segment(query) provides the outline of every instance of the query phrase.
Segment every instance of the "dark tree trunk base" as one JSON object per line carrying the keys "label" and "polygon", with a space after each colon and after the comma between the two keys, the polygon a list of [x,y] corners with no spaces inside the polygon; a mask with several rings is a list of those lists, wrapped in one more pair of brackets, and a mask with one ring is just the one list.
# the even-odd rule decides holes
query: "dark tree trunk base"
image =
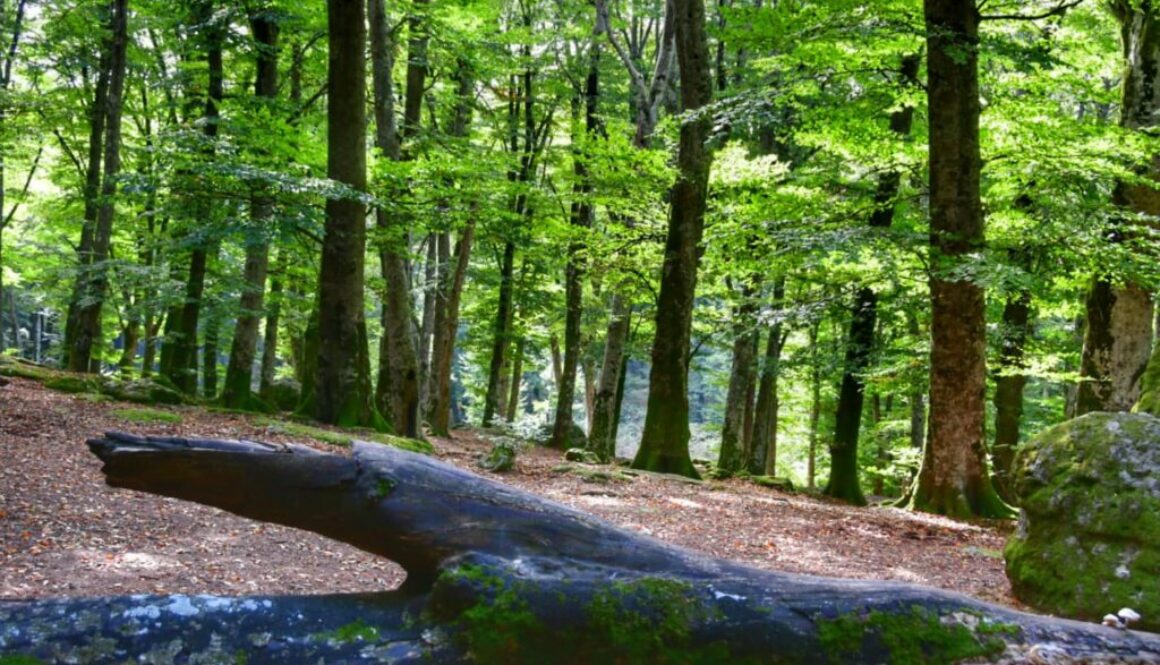
{"label": "dark tree trunk base", "polygon": [[198,501],[247,516],[313,530],[400,562],[409,574],[403,590],[376,595],[228,598],[205,596],[132,597],[0,603],[0,659],[24,655],[51,662],[236,662],[259,663],[345,662],[432,663],[947,663],[972,660],[1030,661],[1032,651],[1070,658],[1051,662],[1160,663],[1160,636],[1031,615],[947,592],[907,584],[826,579],[755,570],[624,531],[595,518],[424,457],[375,444],[356,443],[353,457],[323,454],[308,448],[241,442],[110,435],[89,442],[112,485]]}

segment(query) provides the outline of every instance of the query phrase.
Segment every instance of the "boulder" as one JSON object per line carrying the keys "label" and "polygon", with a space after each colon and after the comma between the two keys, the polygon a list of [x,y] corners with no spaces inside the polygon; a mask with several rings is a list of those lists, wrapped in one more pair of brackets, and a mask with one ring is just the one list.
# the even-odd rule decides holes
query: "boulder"
{"label": "boulder", "polygon": [[279,411],[295,411],[301,400],[301,385],[294,379],[285,378],[274,380],[265,394],[261,395],[262,400]]}
{"label": "boulder", "polygon": [[491,451],[485,456],[478,460],[477,464],[480,468],[497,473],[501,473],[509,471],[514,468],[514,465],[517,454],[517,447],[509,441],[503,440],[494,441]]}
{"label": "boulder", "polygon": [[[568,439],[565,443],[564,449],[579,448],[583,449],[587,447],[587,437],[583,428],[572,422]],[[539,428],[535,440],[537,444],[547,446],[552,443],[553,423],[546,423]]]}
{"label": "boulder", "polygon": [[1160,419],[1146,414],[1092,413],[1045,430],[1026,443],[1016,458],[1012,476],[1021,505],[1018,527],[1005,548],[1006,569],[1016,598],[1039,610],[1075,618],[1098,621],[1105,615],[1129,606],[1143,617],[1135,627],[1150,631],[1160,631]]}
{"label": "boulder", "polygon": [[578,462],[590,464],[599,464],[600,462],[598,455],[591,451],[581,448],[569,448],[565,453],[565,461]]}
{"label": "boulder", "polygon": [[108,379],[102,384],[100,392],[117,400],[143,404],[159,404],[180,405],[190,401],[186,396],[170,384],[150,378],[144,378],[126,381]]}

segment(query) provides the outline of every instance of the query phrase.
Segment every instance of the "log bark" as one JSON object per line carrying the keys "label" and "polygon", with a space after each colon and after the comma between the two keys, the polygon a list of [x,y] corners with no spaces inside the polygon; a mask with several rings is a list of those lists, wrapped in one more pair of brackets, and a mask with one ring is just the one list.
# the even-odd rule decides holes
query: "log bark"
{"label": "log bark", "polygon": [[1056,662],[1160,662],[1160,636],[1022,613],[957,594],[903,583],[835,580],[751,569],[667,544],[426,457],[376,444],[357,442],[350,458],[298,446],[234,441],[147,437],[111,433],[89,441],[110,485],[196,501],[249,517],[308,529],[398,561],[409,573],[405,587],[395,592],[338,596],[222,598],[207,596],[158,596],[0,602],[0,657],[25,656],[55,662],[111,662],[174,650],[191,662],[244,659],[249,662],[742,663],[804,663],[949,662],[1002,657],[1011,662],[1034,662],[1032,654],[1057,656]]}

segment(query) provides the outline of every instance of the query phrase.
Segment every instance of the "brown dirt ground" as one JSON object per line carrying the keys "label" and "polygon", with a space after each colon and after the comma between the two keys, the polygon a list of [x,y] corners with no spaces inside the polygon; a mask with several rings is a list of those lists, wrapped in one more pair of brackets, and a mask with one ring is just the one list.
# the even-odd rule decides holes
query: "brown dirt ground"
{"label": "brown dirt ground", "polygon": [[[250,417],[191,408],[171,408],[183,418],[180,424],[137,424],[116,417],[111,411],[132,406],[48,391],[32,381],[14,379],[0,390],[0,598],[158,593],[267,594],[372,591],[395,587],[404,575],[394,564],[314,534],[244,519],[201,505],[106,487],[99,471],[100,463],[83,445],[86,438],[114,428],[139,433],[283,441],[295,440],[254,425]],[[476,433],[467,431],[433,442],[442,459],[656,537],[762,568],[838,577],[901,580],[963,592],[990,601],[1014,605],[1000,553],[1009,525],[964,523],[892,508],[855,508],[805,495],[782,493],[739,480],[691,484],[656,475],[597,483],[570,473],[553,473],[561,463],[559,452],[535,448],[521,453],[514,471],[498,476],[477,470],[473,462],[491,445]]]}

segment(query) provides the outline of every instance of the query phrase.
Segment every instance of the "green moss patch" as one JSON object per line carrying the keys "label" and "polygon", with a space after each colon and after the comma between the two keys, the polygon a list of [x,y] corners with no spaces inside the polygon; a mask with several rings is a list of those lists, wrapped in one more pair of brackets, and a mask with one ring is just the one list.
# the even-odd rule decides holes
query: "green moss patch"
{"label": "green moss patch", "polygon": [[117,409],[110,412],[112,416],[135,423],[161,423],[176,424],[182,422],[182,417],[178,414],[171,412],[153,409],[137,408],[129,408],[127,409]]}
{"label": "green moss patch", "polygon": [[268,418],[258,418],[253,421],[254,425],[267,428],[272,431],[290,436],[307,438],[337,446],[350,447],[355,439],[374,442],[417,453],[430,454],[435,451],[429,442],[380,433],[370,429],[336,430],[327,429],[299,422]]}
{"label": "green moss patch", "polygon": [[832,619],[820,619],[817,624],[819,640],[823,650],[830,662],[845,662],[856,656],[867,657],[882,653],[882,662],[901,665],[920,663],[942,664],[998,655],[1006,649],[1006,638],[1020,635],[1019,626],[988,623],[968,614],[943,616],[919,606],[914,606],[907,612],[870,612],[864,615],[848,614]]}

